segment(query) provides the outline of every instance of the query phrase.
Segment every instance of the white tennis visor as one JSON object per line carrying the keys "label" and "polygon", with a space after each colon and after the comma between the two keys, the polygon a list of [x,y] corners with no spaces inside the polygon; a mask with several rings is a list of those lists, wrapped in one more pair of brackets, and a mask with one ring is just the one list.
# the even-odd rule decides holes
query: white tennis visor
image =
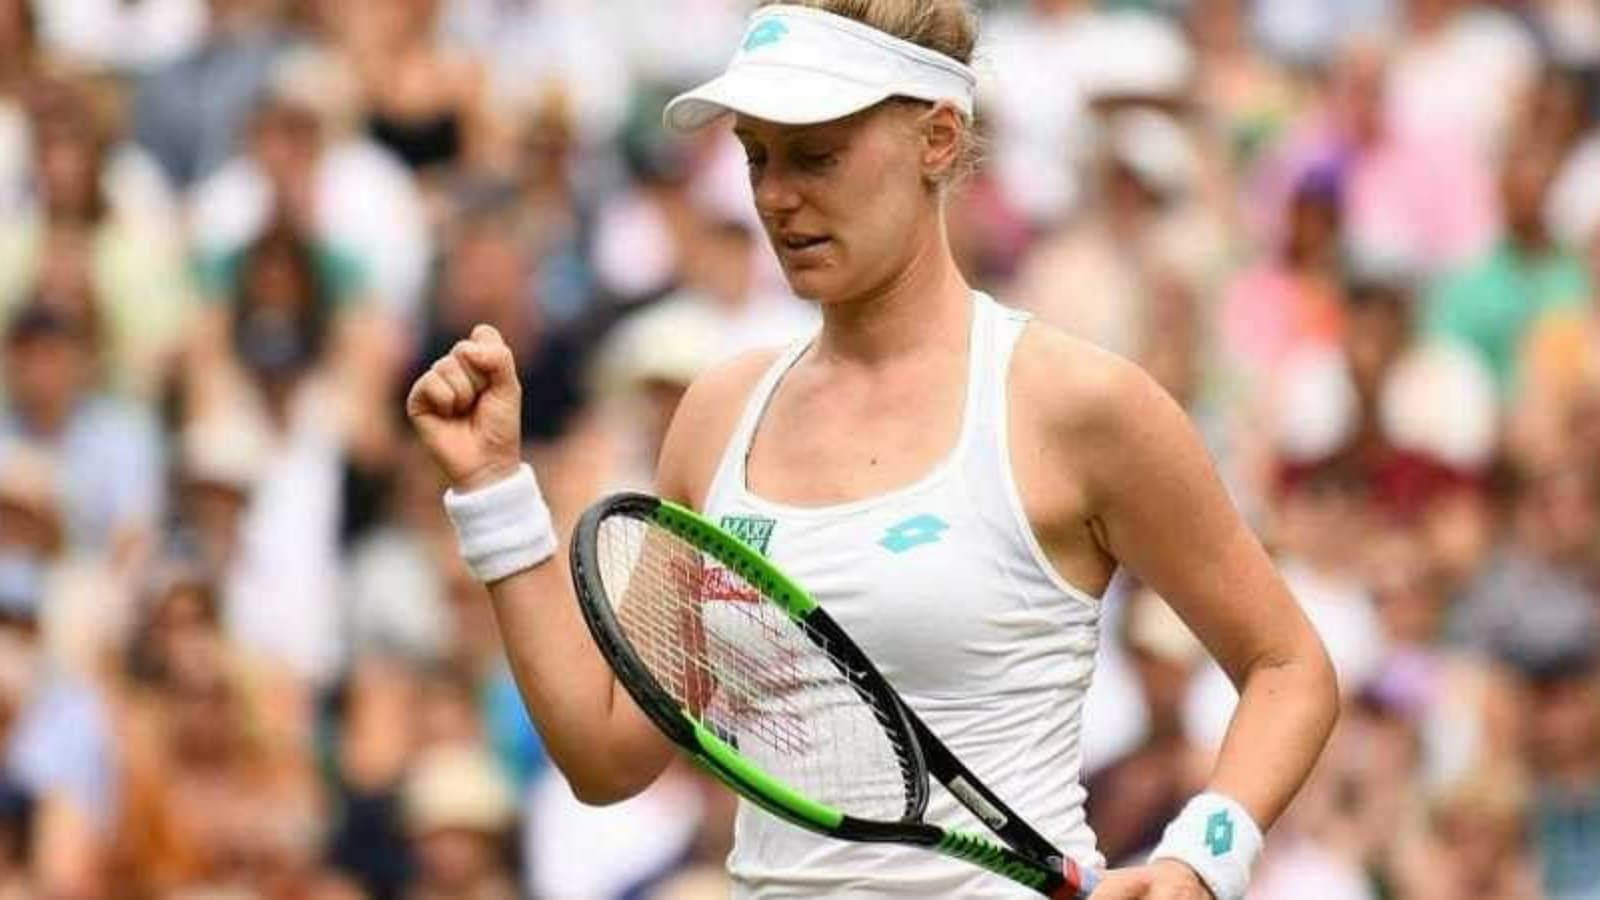
{"label": "white tennis visor", "polygon": [[670,130],[693,131],[733,112],[790,126],[836,121],[897,95],[931,102],[948,101],[970,118],[977,81],[972,69],[954,59],[847,18],[819,10],[782,4],[760,8],[752,15],[741,46],[722,75],[671,100],[663,116]]}

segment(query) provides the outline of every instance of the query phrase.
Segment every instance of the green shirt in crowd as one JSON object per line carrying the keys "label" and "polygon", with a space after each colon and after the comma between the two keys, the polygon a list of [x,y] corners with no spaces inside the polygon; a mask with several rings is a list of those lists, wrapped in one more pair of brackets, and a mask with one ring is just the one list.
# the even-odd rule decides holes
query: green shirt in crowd
{"label": "green shirt in crowd", "polygon": [[1441,278],[1433,287],[1427,300],[1426,329],[1430,334],[1461,338],[1479,350],[1503,392],[1515,386],[1521,343],[1532,324],[1545,313],[1554,309],[1583,305],[1591,289],[1581,259],[1561,249],[1537,255],[1526,254],[1509,241],[1502,241],[1490,254],[1475,263]]}

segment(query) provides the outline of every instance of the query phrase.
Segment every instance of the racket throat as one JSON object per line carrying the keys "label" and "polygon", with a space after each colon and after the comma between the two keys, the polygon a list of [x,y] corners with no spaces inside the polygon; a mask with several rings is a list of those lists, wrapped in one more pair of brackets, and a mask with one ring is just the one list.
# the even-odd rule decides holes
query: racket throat
{"label": "racket throat", "polygon": [[977,836],[957,831],[942,831],[935,847],[941,853],[973,864],[1032,889],[1047,896],[1052,895],[1061,885],[1061,859],[1032,861],[1011,850]]}

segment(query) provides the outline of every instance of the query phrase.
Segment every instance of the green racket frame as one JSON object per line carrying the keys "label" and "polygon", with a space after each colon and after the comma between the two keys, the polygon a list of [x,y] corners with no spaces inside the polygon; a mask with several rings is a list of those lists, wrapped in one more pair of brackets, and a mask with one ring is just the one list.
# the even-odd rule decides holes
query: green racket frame
{"label": "green racket frame", "polygon": [[[807,592],[733,534],[683,506],[645,494],[619,493],[598,501],[580,518],[571,549],[572,575],[584,619],[601,652],[628,693],[651,720],[695,762],[753,804],[798,827],[842,840],[915,845],[972,863],[1052,898],[1081,898],[1092,892],[1096,874],[1073,863],[1007,806],[959,761],[907,706],[861,650]],[[827,652],[896,740],[907,788],[907,804],[899,822],[858,819],[813,799],[760,768],[683,707],[657,681],[629,643],[609,602],[599,569],[598,538],[601,522],[616,516],[632,517],[665,529],[733,571],[804,628],[799,629]],[[1010,846],[1004,846],[972,833],[946,829],[923,821],[930,773]]]}

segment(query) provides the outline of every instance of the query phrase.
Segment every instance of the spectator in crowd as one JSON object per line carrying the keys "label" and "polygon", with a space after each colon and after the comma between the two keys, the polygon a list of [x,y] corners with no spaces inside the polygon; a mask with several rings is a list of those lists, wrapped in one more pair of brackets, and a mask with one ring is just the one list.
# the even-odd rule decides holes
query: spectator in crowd
{"label": "spectator in crowd", "polygon": [[1406,896],[1426,900],[1437,898],[1527,900],[1557,896],[1541,889],[1535,866],[1526,786],[1515,768],[1479,771],[1431,795],[1421,824],[1396,854],[1395,887]]}
{"label": "spectator in crowd", "polygon": [[0,435],[45,445],[59,456],[66,545],[75,550],[102,553],[115,560],[142,541],[159,522],[162,506],[161,442],[153,421],[139,408],[95,389],[94,362],[98,348],[93,325],[79,315],[35,301],[12,313],[5,339],[5,378],[10,400],[0,419]]}
{"label": "spectator in crowd", "polygon": [[356,324],[360,316],[337,291],[338,261],[301,232],[286,225],[275,227],[227,262],[222,280],[233,293],[215,312],[212,339],[194,351],[184,390],[189,417],[199,423],[221,415],[232,427],[258,433],[264,447],[239,529],[238,547],[225,582],[224,615],[230,634],[252,649],[282,658],[320,686],[331,682],[343,656],[338,592],[338,555],[343,516],[345,464],[371,430],[386,427],[389,418],[371,415],[368,360]]}
{"label": "spectator in crowd", "polygon": [[163,560],[150,574],[120,715],[128,799],[118,856],[118,879],[132,897],[160,897],[188,891],[248,890],[276,896],[312,879],[326,817],[311,766],[307,709],[292,679],[271,663],[253,657],[225,637],[214,582],[181,560]]}
{"label": "spectator in crowd", "polygon": [[364,90],[365,128],[371,138],[391,152],[413,171],[428,176],[461,164],[475,153],[480,157],[486,152],[485,78],[481,65],[472,57],[458,53],[436,39],[440,0],[401,0],[393,2],[366,1],[346,4],[341,38]]}
{"label": "spectator in crowd", "polygon": [[1269,379],[1280,372],[1285,359],[1294,353],[1337,346],[1343,337],[1345,316],[1340,241],[1343,209],[1341,186],[1334,172],[1324,170],[1307,173],[1291,194],[1282,241],[1267,258],[1239,276],[1225,296],[1221,323],[1230,356],[1256,379]]}
{"label": "spectator in crowd", "polygon": [[486,754],[468,748],[442,746],[424,754],[409,775],[404,788],[405,822],[418,865],[416,881],[405,894],[405,900],[512,900],[519,895],[506,860],[506,841],[514,816],[514,799],[509,785]]}
{"label": "spectator in crowd", "polygon": [[1416,733],[1416,775],[1421,786],[1431,788],[1450,785],[1476,771],[1502,771],[1516,766],[1519,751],[1514,738],[1520,725],[1515,688],[1498,668],[1484,666],[1472,652],[1442,642],[1449,610],[1448,584],[1429,552],[1425,537],[1412,529],[1389,527],[1374,540],[1367,554],[1367,577],[1372,587],[1387,651],[1364,694],[1366,699],[1382,705],[1389,714],[1402,718]]}
{"label": "spectator in crowd", "polygon": [[1498,545],[1464,592],[1456,609],[1454,627],[1463,638],[1481,647],[1491,645],[1497,635],[1514,627],[1526,608],[1526,597],[1546,592],[1561,594],[1582,593],[1593,576],[1594,537],[1600,510],[1596,505],[1594,479],[1589,469],[1577,463],[1559,462],[1535,467],[1509,467],[1502,478],[1502,531]]}
{"label": "spectator in crowd", "polygon": [[[1198,169],[1195,147],[1183,127],[1169,116],[1150,108],[1125,108],[1109,114],[1092,192],[1099,213],[1079,219],[1035,243],[1010,292],[1013,302],[1036,313],[1041,319],[1099,346],[1136,360],[1142,359],[1150,340],[1155,273],[1164,265],[1181,264],[1186,242],[1198,244],[1202,258],[1217,246],[1210,238],[1213,221],[1193,203]],[[1107,297],[1121,298],[1115,303],[1102,302]]]}
{"label": "spectator in crowd", "polygon": [[113,139],[105,114],[97,111],[88,83],[56,80],[40,90],[31,121],[36,213],[13,219],[0,228],[0,309],[10,311],[34,295],[75,308],[76,314],[99,319],[108,387],[139,396],[150,396],[178,346],[193,309],[193,293],[184,268],[182,248],[172,221],[152,212],[144,214],[116,202],[110,191]]}
{"label": "spectator in crowd", "polygon": [[0,871],[27,872],[24,883],[45,894],[93,896],[103,876],[104,853],[114,844],[113,822],[120,796],[107,711],[98,693],[87,683],[62,668],[46,649],[43,621],[61,530],[49,463],[37,450],[12,446],[0,466],[0,646],[0,793],[7,797],[7,833],[15,837]]}
{"label": "spectator in crowd", "polygon": [[[1409,318],[1414,306],[1407,283],[1381,280],[1359,281],[1350,288],[1344,354],[1356,394],[1359,421],[1352,441],[1366,479],[1370,480],[1379,513],[1391,521],[1428,528],[1454,517],[1462,527],[1478,523],[1467,515],[1481,501],[1499,443],[1502,406],[1497,397],[1491,375],[1475,353],[1453,341],[1417,334]],[[1443,393],[1457,401],[1444,407],[1436,400]]]}
{"label": "spectator in crowd", "polygon": [[240,555],[242,524],[256,480],[265,467],[266,437],[255,422],[244,416],[227,416],[218,414],[192,420],[183,429],[174,482],[176,537],[201,566],[224,583],[230,579]]}
{"label": "spectator in crowd", "polygon": [[1600,859],[1594,852],[1594,833],[1600,821],[1600,630],[1594,593],[1557,588],[1523,595],[1523,610],[1494,643],[1495,651],[1515,670],[1525,717],[1519,732],[1533,783],[1531,819],[1527,826],[1541,859],[1544,895],[1552,900],[1585,900],[1600,896]]}
{"label": "spectator in crowd", "polygon": [[205,34],[195,47],[173,61],[155,68],[138,83],[133,112],[138,140],[159,160],[167,177],[178,187],[186,187],[208,176],[231,157],[248,124],[253,105],[288,46],[287,34],[270,18],[274,0],[207,0],[208,20]]}
{"label": "spectator in crowd", "polygon": [[1252,41],[1249,4],[1240,0],[1216,0],[1188,6],[1187,23],[1197,54],[1197,83],[1193,99],[1203,107],[1209,126],[1222,137],[1228,160],[1237,166],[1249,168],[1261,151],[1272,144],[1292,121],[1302,100],[1299,89],[1283,66],[1265,53]]}
{"label": "spectator in crowd", "polygon": [[590,298],[596,288],[592,261],[589,257],[594,225],[593,198],[579,188],[581,150],[571,95],[566,89],[553,89],[536,99],[532,113],[519,123],[513,157],[516,176],[512,179],[517,197],[514,228],[533,260],[535,295],[546,314],[556,323],[568,323],[589,311]]}
{"label": "spectator in crowd", "polygon": [[1539,461],[1570,454],[1582,456],[1584,448],[1576,432],[1586,407],[1600,396],[1600,227],[1594,228],[1588,239],[1584,258],[1589,287],[1587,302],[1580,306],[1555,308],[1536,319],[1518,355],[1522,377],[1516,393],[1516,419],[1512,422],[1508,451],[1521,460]]}
{"label": "spectator in crowd", "polygon": [[1559,160],[1545,147],[1520,145],[1511,150],[1501,173],[1501,197],[1505,220],[1503,237],[1490,252],[1459,270],[1448,273],[1433,287],[1427,300],[1427,327],[1432,333],[1448,335],[1469,343],[1481,353],[1504,393],[1510,391],[1518,384],[1517,353],[1533,321],[1550,310],[1581,305],[1590,292],[1586,272],[1580,259],[1553,239],[1544,220],[1544,204]]}
{"label": "spectator in crowd", "polygon": [[1479,254],[1493,238],[1495,219],[1493,182],[1488,158],[1451,139],[1427,132],[1417,134],[1405,131],[1396,123],[1389,98],[1394,78],[1384,48],[1367,41],[1349,41],[1328,71],[1320,99],[1247,179],[1254,195],[1250,217],[1257,239],[1270,242],[1287,231],[1282,217],[1291,208],[1285,201],[1313,171],[1331,175],[1340,188],[1342,211],[1340,252],[1368,271],[1397,271],[1421,276],[1465,261]]}
{"label": "spectator in crowd", "polygon": [[[448,787],[459,784],[471,793],[492,782],[497,803],[512,807],[528,760],[508,757],[494,734],[496,709],[470,670],[449,660],[420,667],[397,654],[371,650],[356,661],[341,692],[342,726],[337,734],[336,768],[333,786],[342,814],[330,843],[332,860],[379,898],[404,896],[415,881],[436,878],[452,882],[461,878],[459,856],[466,842],[444,838],[434,841],[417,833],[478,825],[495,833],[495,857],[509,857],[513,809],[504,810],[505,820],[492,828],[480,819],[447,823],[441,820],[458,813],[457,799],[477,804],[484,798],[449,797]],[[474,770],[465,782],[451,774],[437,784],[426,771],[441,757],[466,758]],[[421,869],[442,864],[448,872],[424,874]],[[440,821],[428,818],[440,811]]]}
{"label": "spectator in crowd", "polygon": [[659,298],[681,282],[687,234],[694,220],[693,175],[690,154],[681,137],[665,135],[657,124],[638,125],[624,135],[621,151],[631,177],[622,189],[603,199],[596,209],[593,255],[598,292],[626,306]]}
{"label": "spectator in crowd", "polygon": [[276,66],[255,109],[243,150],[194,187],[189,197],[192,246],[204,264],[236,252],[278,222],[287,220],[353,261],[350,289],[370,294],[382,318],[366,327],[399,329],[386,339],[397,342],[416,326],[432,245],[420,191],[398,159],[355,131],[360,112],[359,91],[348,62],[333,49],[308,49],[288,56]]}

